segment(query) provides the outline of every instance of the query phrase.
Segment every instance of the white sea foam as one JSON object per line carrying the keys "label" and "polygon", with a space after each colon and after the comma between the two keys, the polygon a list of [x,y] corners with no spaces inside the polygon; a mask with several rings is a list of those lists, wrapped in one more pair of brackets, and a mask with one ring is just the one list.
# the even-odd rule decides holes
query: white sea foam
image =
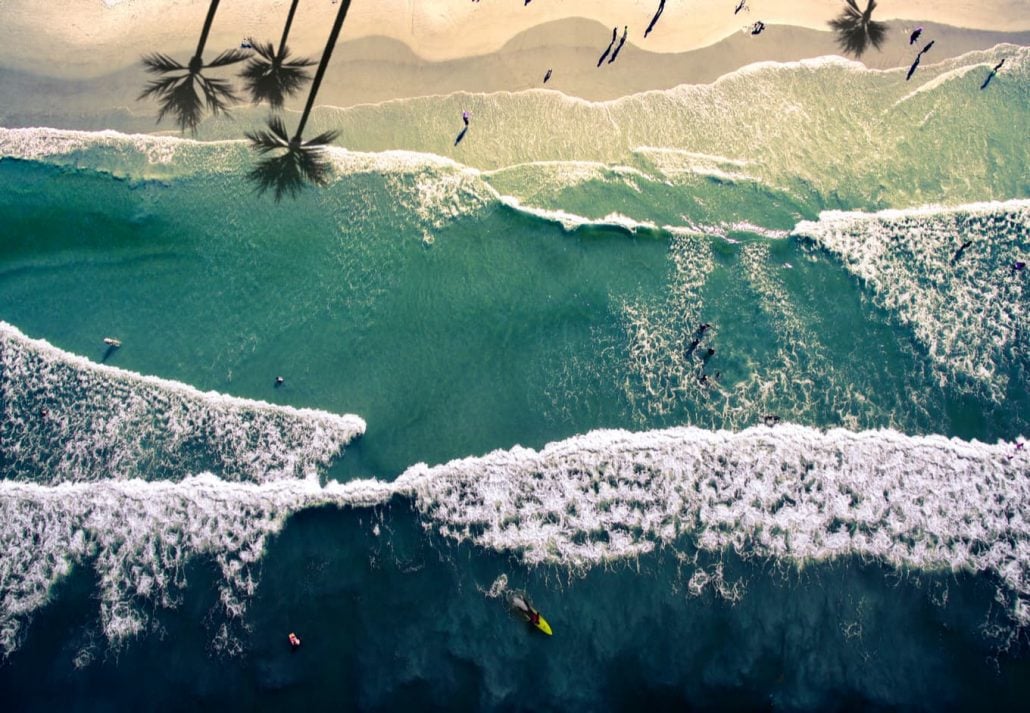
{"label": "white sea foam", "polygon": [[[194,557],[208,557],[218,565],[220,604],[228,620],[241,616],[257,585],[255,565],[291,513],[314,506],[374,507],[398,497],[412,497],[427,530],[448,538],[519,555],[528,564],[546,563],[579,570],[668,548],[676,552],[736,550],[740,555],[797,564],[843,556],[875,559],[903,569],[986,572],[999,580],[1015,621],[1030,624],[1030,523],[1025,515],[1030,505],[1030,455],[1007,444],[989,445],[939,437],[911,437],[892,432],[821,431],[790,425],[731,432],[682,428],[641,433],[599,431],[549,445],[539,452],[518,447],[436,466],[415,465],[392,483],[364,480],[320,486],[315,480],[284,480],[267,483],[229,483],[206,473],[177,482],[113,481],[48,485],[0,481],[0,647],[9,654],[23,641],[30,616],[50,599],[52,587],[75,567],[92,566],[98,575],[101,622],[106,635],[114,644],[148,629],[155,610],[177,606],[184,586],[184,567]],[[730,598],[742,595],[741,583],[725,583],[713,569],[691,577],[691,589],[711,583]]]}
{"label": "white sea foam", "polygon": [[[1030,255],[1030,200],[1017,200],[946,208],[933,206],[910,210],[890,210],[872,214],[824,211],[817,222],[801,222],[793,233],[810,238],[840,258],[845,268],[865,282],[879,305],[895,314],[903,324],[910,325],[940,370],[942,382],[957,373],[973,379],[1001,399],[1007,387],[1006,367],[1027,358],[1027,335],[1030,328],[1030,289],[1024,274],[1013,272],[1012,265]],[[967,240],[972,242],[956,259],[956,252]]]}
{"label": "white sea foam", "polygon": [[316,480],[286,480],[265,484],[229,483],[206,473],[177,482],[109,481],[44,486],[0,480],[0,649],[9,654],[18,647],[31,614],[49,600],[51,588],[74,568],[90,562],[98,575],[101,623],[107,638],[116,643],[147,630],[153,609],[175,607],[185,585],[184,566],[194,557],[210,557],[222,573],[219,588],[220,603],[228,619],[241,616],[257,582],[253,568],[263,554],[267,538],[280,530],[290,512],[334,501],[359,506],[382,502],[393,494],[389,486],[372,481],[320,487]]}
{"label": "white sea foam", "polygon": [[57,349],[43,340],[30,339],[12,326],[0,321],[0,391],[4,414],[0,424],[0,458],[4,465],[3,477],[51,484],[68,481],[136,478],[178,478],[209,467],[228,480],[263,482],[285,478],[311,478],[354,438],[364,433],[365,423],[359,417],[281,406],[200,391],[181,383],[142,375],[93,362]]}
{"label": "white sea foam", "polygon": [[1030,541],[1028,455],[1014,454],[1011,444],[989,445],[936,436],[911,438],[892,431],[852,432],[838,429],[827,432],[791,425],[753,428],[739,433],[682,428],[642,433],[599,431],[549,445],[540,452],[518,448],[432,467],[414,466],[394,484],[413,493],[430,529],[447,537],[518,554],[528,563],[551,563],[580,569],[646,553],[660,547],[691,547],[715,553],[731,547],[744,557],[772,558],[797,563],[847,556],[878,560],[903,569],[990,572],[1013,596],[1011,615],[1022,625],[1030,622]]}

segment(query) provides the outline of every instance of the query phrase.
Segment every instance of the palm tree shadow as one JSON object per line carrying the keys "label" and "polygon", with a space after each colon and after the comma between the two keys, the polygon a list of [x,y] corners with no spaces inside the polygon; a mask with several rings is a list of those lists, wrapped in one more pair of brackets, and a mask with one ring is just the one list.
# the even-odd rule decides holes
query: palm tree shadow
{"label": "palm tree shadow", "polygon": [[266,100],[273,109],[281,109],[286,98],[298,92],[311,77],[305,68],[315,65],[315,61],[305,58],[289,61],[289,48],[283,47],[279,53],[275,52],[272,43],[252,43],[255,53],[246,65],[240,75],[244,80],[246,86],[255,104]]}
{"label": "palm tree shadow", "polygon": [[194,134],[205,107],[214,114],[227,111],[228,106],[239,101],[228,80],[203,76],[205,70],[223,67],[246,59],[250,55],[239,49],[224,50],[212,62],[205,64],[202,58],[204,46],[220,0],[212,0],[195,54],[186,66],[162,53],[154,53],[144,56],[142,60],[146,71],[151,74],[162,75],[150,82],[137,100],[152,97],[159,102],[158,123],[168,114],[173,115],[182,132],[189,129]]}
{"label": "palm tree shadow", "polygon": [[467,124],[457,136],[454,142],[454,145],[457,146],[464,138],[469,128]]}
{"label": "palm tree shadow", "polygon": [[857,0],[845,0],[846,6],[841,15],[828,23],[836,34],[836,40],[844,53],[854,55],[857,59],[867,50],[869,45],[879,50],[886,38],[888,29],[887,24],[871,20],[871,15],[877,5],[876,0],[868,0],[865,12],[858,9]]}
{"label": "palm tree shadow", "polygon": [[[277,204],[285,194],[295,198],[308,183],[321,186],[328,185],[332,165],[325,155],[325,147],[337,138],[339,132],[333,131],[325,132],[307,141],[289,137],[282,119],[272,116],[268,122],[268,129],[245,133],[253,148],[263,156],[247,176],[255,183],[259,195],[272,190]],[[285,150],[277,155],[268,155],[280,150]]]}

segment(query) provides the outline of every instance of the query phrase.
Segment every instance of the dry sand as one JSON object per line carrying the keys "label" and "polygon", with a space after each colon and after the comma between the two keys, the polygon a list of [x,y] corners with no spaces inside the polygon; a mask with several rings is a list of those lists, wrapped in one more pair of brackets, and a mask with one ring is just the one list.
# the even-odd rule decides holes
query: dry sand
{"label": "dry sand", "polygon": [[[686,83],[710,82],[742,66],[761,60],[786,61],[839,53],[826,24],[842,8],[842,0],[750,0],[751,11],[734,16],[735,0],[670,0],[654,31],[645,39],[642,34],[659,0],[533,0],[528,7],[520,0],[354,0],[318,102],[342,106],[415,96],[472,92],[515,91],[541,86],[545,70],[555,70],[547,88],[596,101]],[[209,5],[208,0],[67,0],[58,4],[31,0],[0,0],[0,125],[155,132],[154,106],[135,100],[147,80],[138,60],[143,53],[160,50],[186,63],[193,52]],[[875,18],[917,18],[936,41],[933,61],[1002,43],[1030,44],[1030,0],[983,0],[979,2],[882,0]],[[225,0],[219,7],[204,54],[209,59],[248,36],[277,42],[289,7],[289,0]],[[301,0],[289,42],[296,54],[319,58],[337,5],[331,0]],[[912,53],[906,37],[912,21],[895,20],[883,51],[870,50],[861,60],[872,68],[908,66]],[[629,42],[616,63],[597,69],[595,61],[611,37],[611,27],[630,24]],[[756,38],[742,28],[760,18],[769,28]],[[300,108],[303,97],[287,105]]]}
{"label": "dry sand", "polygon": [[[735,0],[668,0],[662,17],[651,35],[644,39],[643,32],[658,6],[658,0],[533,0],[527,7],[519,0],[354,0],[342,36],[343,42],[381,35],[404,43],[417,57],[434,62],[493,53],[530,28],[557,20],[575,18],[594,20],[606,28],[630,26],[630,43],[659,53],[678,53],[711,45],[741,30],[744,25],[760,19],[768,25],[788,25],[825,31],[827,21],[840,12],[842,0],[750,0],[750,11],[734,15]],[[98,76],[119,69],[119,63],[156,50],[189,57],[207,13],[208,0],[0,0],[0,65],[34,72],[44,68],[53,76]],[[1030,2],[1026,0],[881,0],[874,18],[929,21],[962,28],[1014,32],[1030,30]],[[210,51],[238,45],[243,36],[278,38],[289,4],[288,0],[225,0],[220,6],[207,44]],[[305,53],[319,55],[337,6],[333,0],[303,0],[298,8],[290,43]],[[591,43],[603,47],[609,37],[607,29]]]}

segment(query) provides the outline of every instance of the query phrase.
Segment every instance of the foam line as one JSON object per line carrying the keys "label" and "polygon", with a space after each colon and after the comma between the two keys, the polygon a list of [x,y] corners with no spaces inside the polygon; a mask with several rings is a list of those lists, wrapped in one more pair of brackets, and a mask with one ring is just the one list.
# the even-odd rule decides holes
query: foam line
{"label": "foam line", "polygon": [[68,481],[144,478],[177,478],[209,467],[226,480],[265,482],[286,478],[316,478],[318,468],[327,465],[351,440],[365,433],[365,422],[359,417],[275,405],[198,390],[185,384],[102,365],[57,349],[45,341],[30,339],[14,327],[0,321],[0,395],[4,408],[0,428],[0,461],[4,466],[2,478],[53,484]]}
{"label": "foam line", "polygon": [[[818,221],[798,223],[792,234],[810,239],[840,258],[845,268],[865,283],[879,306],[895,314],[899,321],[912,327],[917,338],[926,348],[944,380],[953,380],[956,373],[972,379],[1001,399],[1008,385],[1006,367],[1021,359],[1026,360],[1025,337],[1030,327],[1030,290],[1023,275],[1012,271],[1013,263],[1026,260],[1030,249],[1030,200],[1013,200],[951,207],[930,206],[906,210],[887,210],[873,214],[834,211],[822,213]],[[968,241],[968,248],[958,251]]]}
{"label": "foam line", "polygon": [[525,562],[583,568],[650,552],[657,548],[691,546],[714,553],[731,547],[745,557],[773,558],[798,564],[848,555],[876,560],[904,569],[989,572],[1017,597],[1011,613],[1020,624],[1030,623],[1030,502],[1030,456],[1008,444],[989,445],[935,436],[907,436],[891,431],[854,432],[838,429],[826,432],[792,425],[753,428],[737,433],[680,428],[642,433],[601,430],[550,445],[538,452],[520,447],[436,466],[417,465],[398,478],[397,487],[413,492],[429,528],[452,539],[519,554]]}
{"label": "foam line", "polygon": [[999,580],[1015,622],[1030,624],[1030,477],[1030,455],[1003,443],[992,445],[934,436],[912,437],[889,431],[828,431],[788,425],[733,432],[681,428],[649,432],[597,431],[533,450],[518,447],[436,466],[415,465],[392,483],[364,480],[320,486],[314,479],[232,484],[207,473],[177,482],[111,481],[46,485],[5,481],[0,484],[0,643],[7,654],[18,648],[32,614],[50,599],[52,587],[74,567],[92,564],[100,578],[100,619],[107,637],[116,644],[147,629],[153,609],[177,606],[186,562],[199,556],[212,558],[221,572],[220,600],[227,619],[240,618],[257,586],[255,565],[291,513],[314,506],[375,507],[399,496],[412,498],[427,530],[451,539],[518,555],[526,562],[581,569],[637,556],[662,548],[718,552],[732,547],[743,556],[797,563],[853,555],[916,570],[962,570],[988,573]]}

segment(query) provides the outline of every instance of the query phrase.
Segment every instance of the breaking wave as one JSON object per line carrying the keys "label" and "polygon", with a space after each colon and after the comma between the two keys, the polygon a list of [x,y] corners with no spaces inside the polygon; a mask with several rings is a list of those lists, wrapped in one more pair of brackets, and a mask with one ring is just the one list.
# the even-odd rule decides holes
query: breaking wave
{"label": "breaking wave", "polygon": [[1008,387],[1011,372],[1024,379],[1030,368],[1028,342],[1030,293],[1026,278],[1012,267],[1030,254],[1030,201],[1017,200],[948,208],[931,207],[909,210],[893,210],[872,214],[825,211],[817,222],[801,222],[793,234],[809,238],[838,257],[846,269],[866,284],[877,304],[895,315],[901,323],[910,326],[938,368],[943,382],[961,375],[1001,400]]}
{"label": "breaking wave", "polygon": [[279,406],[212,393],[205,394],[185,384],[145,376],[90,361],[54,348],[45,341],[29,339],[11,325],[0,322],[0,459],[4,479],[53,484],[64,482],[132,479],[175,479],[209,469],[225,480],[263,482],[288,478],[310,478],[342,451],[347,443],[365,432],[365,422],[356,416]]}

